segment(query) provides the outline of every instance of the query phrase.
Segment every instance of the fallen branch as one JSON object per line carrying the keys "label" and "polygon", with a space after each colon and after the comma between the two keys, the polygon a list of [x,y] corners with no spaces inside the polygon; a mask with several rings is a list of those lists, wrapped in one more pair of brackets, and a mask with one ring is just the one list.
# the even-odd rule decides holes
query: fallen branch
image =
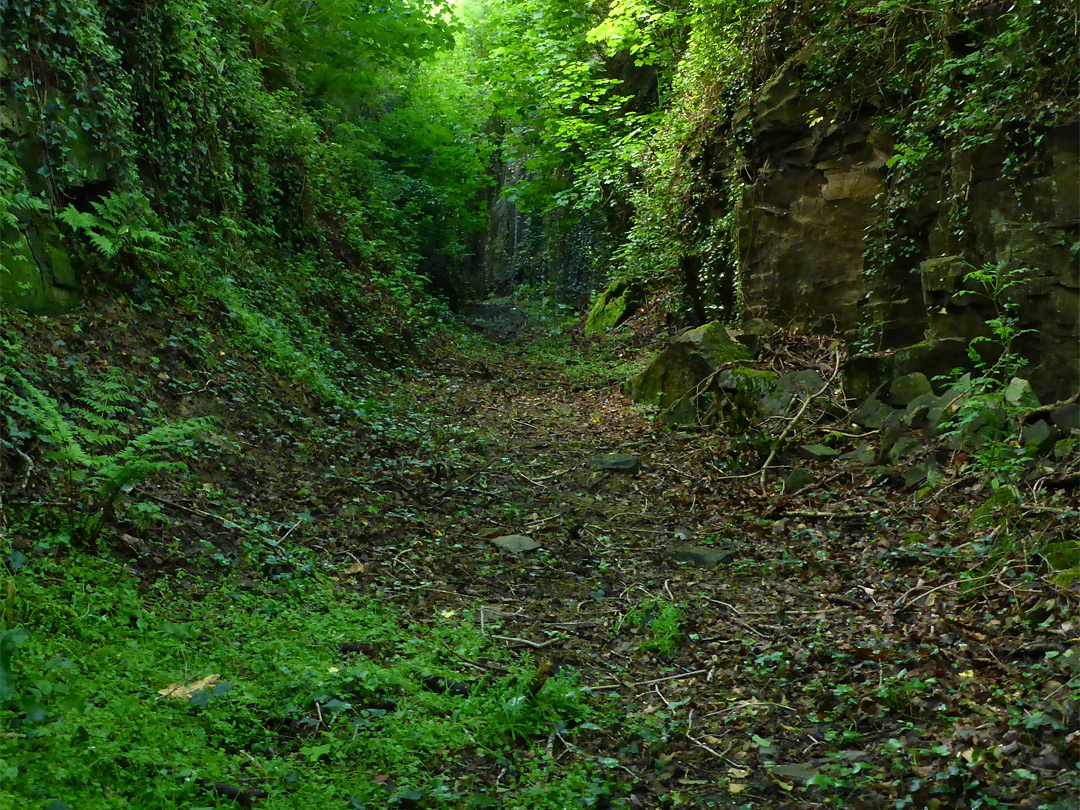
{"label": "fallen branch", "polygon": [[765,493],[766,473],[771,463],[775,457],[784,440],[808,409],[810,404],[829,389],[839,372],[840,362],[840,352],[836,351],[833,372],[820,390],[813,394],[808,396],[796,414],[788,423],[773,445],[771,451],[760,472],[760,480],[759,484],[763,494]]}
{"label": "fallen branch", "polygon": [[633,688],[652,685],[664,682],[688,678],[708,673],[710,669],[702,669],[689,672],[681,673],[654,679],[639,682],[610,684],[587,687],[594,691],[624,688]]}
{"label": "fallen branch", "polygon": [[165,505],[181,510],[209,519],[214,520],[222,524],[225,528],[243,531],[243,527],[230,519],[201,510],[197,508],[184,505],[167,499],[145,490],[134,487],[134,491],[142,495]]}
{"label": "fallen branch", "polygon": [[[909,599],[905,599],[915,588],[909,589],[894,605],[894,609],[897,614],[902,612],[919,600],[925,598],[931,594],[948,588],[957,586],[958,582],[952,581],[934,587],[921,593],[917,594]],[[967,581],[972,581],[986,579],[996,575],[996,573],[971,578]]]}
{"label": "fallen branch", "polygon": [[1080,394],[1076,394],[1066,399],[1026,411],[1023,415],[1022,420],[1022,424],[1029,424],[1044,415],[1049,415],[1055,410],[1069,404],[1076,403],[1080,398]]}
{"label": "fallen branch", "polygon": [[508,637],[492,634],[488,637],[507,642],[528,646],[535,649],[543,649],[559,640],[559,637],[552,638],[544,642],[535,642],[527,639],[516,637]]}

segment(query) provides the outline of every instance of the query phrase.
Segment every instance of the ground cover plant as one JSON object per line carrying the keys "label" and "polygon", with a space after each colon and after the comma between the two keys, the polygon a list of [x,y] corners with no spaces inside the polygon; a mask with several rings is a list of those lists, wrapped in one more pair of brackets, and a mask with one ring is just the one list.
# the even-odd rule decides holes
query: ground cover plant
{"label": "ground cover plant", "polygon": [[[16,617],[24,632],[5,636],[6,713],[5,794],[25,806],[164,807],[213,805],[224,797],[268,807],[451,806],[558,807],[587,794],[605,795],[607,772],[594,762],[556,770],[544,767],[543,742],[556,728],[572,739],[596,710],[566,674],[538,682],[528,659],[513,661],[479,635],[469,613],[436,612],[428,625],[401,626],[400,615],[348,586],[356,565],[278,578],[271,587],[233,576],[212,584],[184,574],[147,578],[115,562],[79,557],[17,566]],[[488,786],[488,765],[504,770],[503,782]]]}
{"label": "ground cover plant", "polygon": [[[1067,458],[1011,500],[993,494],[969,453],[955,453],[935,489],[908,487],[871,469],[851,468],[793,496],[781,494],[786,455],[774,460],[762,491],[759,470],[771,448],[722,433],[669,429],[621,397],[622,367],[642,361],[654,323],[595,340],[557,319],[523,323],[500,304],[487,314],[515,322],[505,343],[474,335],[429,364],[420,364],[381,394],[392,416],[374,428],[357,413],[316,405],[287,378],[268,374],[255,353],[229,351],[231,366],[214,370],[216,420],[209,436],[185,454],[186,471],[164,470],[124,492],[98,534],[73,532],[50,508],[50,462],[32,441],[16,445],[35,464],[5,478],[4,788],[32,807],[65,802],[277,806],[746,807],[943,805],[1069,807],[1078,785],[1076,597],[1046,554],[1072,540],[1078,510]],[[24,361],[50,390],[49,348],[57,336],[79,346],[78,316],[63,316],[42,333],[38,319],[18,321]],[[165,417],[179,417],[177,390],[198,391],[207,372],[163,355],[145,393]],[[597,470],[589,459],[614,450],[640,457],[636,476]],[[720,566],[704,567],[676,550],[690,544],[730,554]],[[539,548],[511,553],[492,542],[506,535],[527,535]],[[97,338],[134,348],[131,331],[105,328]],[[813,366],[815,343],[790,343]]]}

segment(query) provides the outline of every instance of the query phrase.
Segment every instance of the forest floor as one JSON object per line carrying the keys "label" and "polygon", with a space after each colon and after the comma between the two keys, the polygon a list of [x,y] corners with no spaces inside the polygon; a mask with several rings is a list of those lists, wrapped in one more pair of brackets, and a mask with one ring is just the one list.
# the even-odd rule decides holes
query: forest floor
{"label": "forest floor", "polygon": [[[476,312],[499,341],[481,336],[445,347],[382,391],[393,437],[320,409],[301,391],[256,381],[254,358],[204,374],[188,352],[156,358],[153,397],[170,413],[216,416],[212,451],[190,458],[191,477],[139,487],[89,546],[44,524],[45,480],[38,465],[4,482],[13,512],[5,550],[27,639],[11,653],[13,681],[35,684],[4,705],[6,784],[35,806],[61,808],[92,790],[94,807],[175,807],[184,796],[257,807],[961,807],[1073,808],[1080,791],[1080,593],[1054,583],[1036,550],[1051,540],[1076,538],[1080,506],[1066,461],[1002,499],[964,455],[950,456],[937,487],[922,491],[861,465],[802,461],[817,482],[793,495],[782,494],[782,475],[795,461],[745,433],[671,429],[623,397],[620,383],[648,357],[659,325],[643,323],[596,342],[574,330],[526,320],[505,309]],[[803,339],[784,348],[786,367],[829,368],[822,342]],[[46,338],[27,320],[21,336],[35,358],[56,351],[57,327]],[[598,470],[596,458],[610,452],[634,456],[640,470]],[[90,356],[89,328],[64,334],[73,357]],[[855,442],[863,432],[835,413],[824,429]],[[151,321],[140,327],[162,345],[178,328]],[[95,739],[102,752],[71,763]],[[155,783],[153,802],[132,785]],[[208,356],[234,350],[203,345]]]}

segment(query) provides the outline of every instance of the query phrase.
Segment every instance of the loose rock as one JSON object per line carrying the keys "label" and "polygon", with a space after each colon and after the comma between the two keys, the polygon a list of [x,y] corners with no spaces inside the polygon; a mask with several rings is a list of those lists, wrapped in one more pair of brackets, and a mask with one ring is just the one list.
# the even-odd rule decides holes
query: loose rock
{"label": "loose rock", "polygon": [[852,420],[860,426],[872,429],[880,429],[890,415],[896,411],[892,408],[875,397],[870,397],[861,404],[852,415]]}
{"label": "loose rock", "polygon": [[702,567],[710,568],[729,563],[736,559],[739,555],[739,551],[728,549],[720,549],[693,547],[678,547],[669,549],[668,555],[677,561],[690,563]]}
{"label": "loose rock", "polygon": [[785,480],[783,490],[783,494],[793,494],[816,482],[816,476],[809,471],[803,468],[796,468],[790,472]]}
{"label": "loose rock", "polygon": [[800,447],[799,454],[802,458],[810,460],[828,460],[840,456],[840,451],[821,444],[808,444]]}
{"label": "loose rock", "polygon": [[513,553],[523,553],[540,548],[540,544],[530,537],[522,535],[504,535],[492,539],[491,542],[504,550]]}
{"label": "loose rock", "polygon": [[596,470],[634,474],[641,470],[641,463],[639,458],[635,456],[617,453],[612,453],[590,458],[590,463]]}

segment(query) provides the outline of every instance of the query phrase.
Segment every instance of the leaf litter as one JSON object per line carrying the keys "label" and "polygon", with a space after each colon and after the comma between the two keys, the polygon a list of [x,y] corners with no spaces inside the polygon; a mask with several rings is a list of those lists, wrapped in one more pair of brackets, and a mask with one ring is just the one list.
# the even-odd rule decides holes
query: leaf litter
{"label": "leaf litter", "polygon": [[[603,342],[604,362],[594,360],[599,345],[572,332],[553,339],[534,329],[504,343],[483,342],[432,360],[384,394],[399,413],[414,412],[413,421],[384,434],[320,415],[304,395],[268,382],[230,390],[214,460],[191,461],[202,487],[151,492],[171,517],[172,546],[145,525],[114,548],[149,583],[163,571],[186,569],[211,537],[211,551],[232,558],[248,536],[264,536],[271,551],[258,568],[238,572],[251,588],[269,590],[299,564],[283,543],[313,549],[338,584],[393,606],[422,625],[469,615],[492,643],[535,656],[537,692],[550,672],[574,673],[614,723],[600,727],[556,730],[547,744],[550,757],[607,763],[622,783],[616,801],[632,807],[1072,807],[1080,788],[1080,636],[1077,588],[1053,583],[1038,548],[1076,539],[1080,518],[1072,457],[1051,465],[1044,480],[1026,481],[1020,501],[995,503],[985,477],[974,473],[964,452],[946,455],[936,487],[921,492],[880,469],[777,454],[765,435],[664,427],[620,394],[625,369],[641,362],[659,325],[644,324]],[[808,409],[805,424],[775,426],[791,444],[813,444],[827,430],[853,450],[868,434],[826,414],[829,402]],[[777,369],[835,367],[825,343],[793,337],[775,348]],[[168,392],[201,381],[178,364],[149,383]],[[540,546],[526,554],[506,554],[492,540],[518,531]],[[633,476],[597,468],[588,461],[613,454],[636,459]],[[482,773],[489,763],[481,753],[446,765],[448,776]],[[815,473],[815,484],[784,495],[784,476],[796,465]],[[160,694],[181,701],[216,684],[206,680],[168,685]],[[466,651],[453,652],[462,666],[482,673],[502,667]],[[236,354],[232,374],[258,380],[257,360]],[[721,552],[711,565],[698,564],[686,550]],[[363,642],[346,648],[384,655]],[[657,644],[661,628],[674,644]]]}

